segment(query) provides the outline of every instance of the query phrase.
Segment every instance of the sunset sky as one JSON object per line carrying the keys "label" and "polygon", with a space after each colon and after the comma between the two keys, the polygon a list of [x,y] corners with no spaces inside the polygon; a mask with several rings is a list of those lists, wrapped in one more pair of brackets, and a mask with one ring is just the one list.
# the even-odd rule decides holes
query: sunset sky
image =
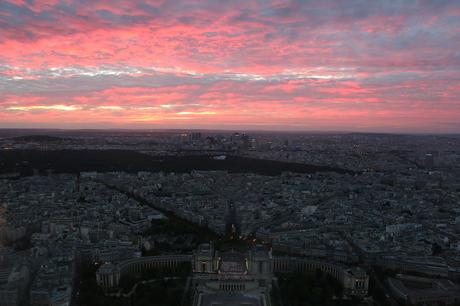
{"label": "sunset sky", "polygon": [[396,132],[460,132],[460,0],[324,0],[271,1],[189,0],[185,1],[111,0],[0,0],[0,128],[190,128],[254,130],[330,130]]}

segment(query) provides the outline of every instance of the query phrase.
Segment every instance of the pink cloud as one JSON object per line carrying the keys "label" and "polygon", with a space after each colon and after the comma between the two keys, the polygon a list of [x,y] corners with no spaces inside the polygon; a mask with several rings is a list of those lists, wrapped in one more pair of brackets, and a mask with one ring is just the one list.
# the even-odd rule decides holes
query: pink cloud
{"label": "pink cloud", "polygon": [[460,119],[460,89],[458,83],[460,72],[458,4],[425,1],[402,3],[396,7],[386,2],[336,1],[330,0],[305,3],[280,1],[214,2],[194,1],[62,0],[8,0],[0,8],[0,111],[1,123],[22,125],[37,124],[59,125],[63,118],[70,124],[90,126],[99,123],[129,126],[155,124],[174,126],[185,124],[214,126],[243,125],[309,128],[333,126],[347,129],[381,127],[401,119],[401,129],[436,128],[440,123]]}

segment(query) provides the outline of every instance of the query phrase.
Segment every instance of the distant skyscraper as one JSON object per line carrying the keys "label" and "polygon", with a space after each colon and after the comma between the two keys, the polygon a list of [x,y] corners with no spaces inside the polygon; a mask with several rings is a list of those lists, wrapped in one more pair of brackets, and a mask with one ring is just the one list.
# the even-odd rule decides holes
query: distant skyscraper
{"label": "distant skyscraper", "polygon": [[201,134],[200,132],[197,132],[189,134],[191,142],[192,141],[196,141],[201,140]]}
{"label": "distant skyscraper", "polygon": [[250,139],[249,135],[248,135],[244,133],[243,132],[241,139],[242,137],[242,145],[243,149],[248,150],[250,147]]}
{"label": "distant skyscraper", "polygon": [[425,154],[424,161],[424,165],[426,169],[433,169],[434,167],[434,158],[433,154],[429,153],[430,154]]}

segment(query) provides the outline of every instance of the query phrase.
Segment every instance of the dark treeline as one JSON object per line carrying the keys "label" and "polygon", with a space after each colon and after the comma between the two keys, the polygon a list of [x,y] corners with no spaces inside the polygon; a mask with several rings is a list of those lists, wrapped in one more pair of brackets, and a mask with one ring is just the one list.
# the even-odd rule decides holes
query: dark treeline
{"label": "dark treeline", "polygon": [[0,154],[0,173],[19,172],[23,175],[31,175],[35,169],[42,173],[51,170],[56,173],[76,173],[84,171],[96,171],[100,172],[119,171],[129,172],[146,171],[158,171],[184,173],[194,170],[226,170],[232,173],[256,173],[266,175],[277,175],[287,171],[298,173],[332,172],[353,174],[352,171],[331,167],[258,159],[235,156],[229,156],[224,160],[216,160],[207,155],[191,156],[173,156],[155,157],[129,150],[73,150],[51,151],[29,150],[2,150]]}

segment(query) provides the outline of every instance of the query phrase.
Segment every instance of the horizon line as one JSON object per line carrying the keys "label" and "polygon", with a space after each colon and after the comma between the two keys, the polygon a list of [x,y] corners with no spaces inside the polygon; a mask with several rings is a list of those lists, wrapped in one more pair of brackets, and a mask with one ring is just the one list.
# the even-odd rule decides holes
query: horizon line
{"label": "horizon line", "polygon": [[412,136],[451,135],[460,136],[460,132],[394,132],[351,130],[300,130],[278,129],[280,130],[272,129],[242,129],[230,128],[232,129],[220,128],[213,129],[207,128],[60,128],[56,127],[44,128],[37,127],[23,128],[16,128],[0,127],[0,131],[51,131],[88,132],[109,131],[132,132],[138,131],[141,132],[182,132],[186,131],[207,132],[238,132],[242,133],[246,132],[259,133],[271,133],[300,134],[306,134],[310,133],[317,134],[354,134],[397,135],[401,136],[405,135]]}

